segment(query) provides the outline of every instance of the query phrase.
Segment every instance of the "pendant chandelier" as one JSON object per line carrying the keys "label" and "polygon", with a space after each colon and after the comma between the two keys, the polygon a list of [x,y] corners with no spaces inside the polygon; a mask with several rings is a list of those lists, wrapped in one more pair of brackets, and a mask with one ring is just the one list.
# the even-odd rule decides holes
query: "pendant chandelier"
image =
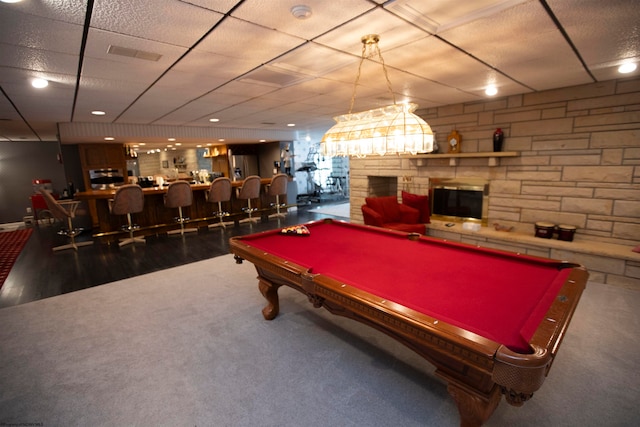
{"label": "pendant chandelier", "polygon": [[[329,157],[338,156],[351,156],[364,157],[368,155],[391,155],[427,153],[433,151],[433,133],[430,127],[424,120],[413,113],[418,105],[413,103],[396,104],[395,98],[384,61],[378,46],[379,36],[374,34],[362,37],[363,48],[357,76],[354,84],[349,113],[335,117],[336,124],[326,132],[322,139],[320,146],[322,154]],[[382,65],[388,88],[394,100],[392,105],[356,113],[351,113],[354,103],[362,65],[365,59],[374,55],[378,56]]]}

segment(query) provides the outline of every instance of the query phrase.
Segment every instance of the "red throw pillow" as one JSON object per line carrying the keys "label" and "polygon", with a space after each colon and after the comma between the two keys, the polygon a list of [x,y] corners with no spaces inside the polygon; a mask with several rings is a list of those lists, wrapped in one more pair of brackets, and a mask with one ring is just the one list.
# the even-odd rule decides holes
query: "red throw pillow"
{"label": "red throw pillow", "polygon": [[418,195],[402,191],[402,203],[419,210],[420,211],[420,215],[419,219],[421,223],[425,223],[426,224],[430,223],[430,208],[429,199],[427,195]]}

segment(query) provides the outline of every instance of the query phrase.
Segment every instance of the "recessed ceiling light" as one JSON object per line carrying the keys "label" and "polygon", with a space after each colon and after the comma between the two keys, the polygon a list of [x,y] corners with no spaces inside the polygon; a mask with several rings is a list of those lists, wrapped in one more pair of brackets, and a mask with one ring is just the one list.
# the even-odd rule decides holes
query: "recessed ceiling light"
{"label": "recessed ceiling light", "polygon": [[218,139],[219,142],[223,142],[226,140],[223,138]]}
{"label": "recessed ceiling light", "polygon": [[21,0],[0,0],[1,2],[6,3],[17,3],[23,1]]}
{"label": "recessed ceiling light", "polygon": [[636,70],[637,66],[635,63],[633,63],[629,62],[629,63],[622,64],[618,69],[618,72],[625,74],[630,73]]}
{"label": "recessed ceiling light", "polygon": [[174,144],[177,146],[181,146],[182,144],[178,142],[179,143]]}
{"label": "recessed ceiling light", "polygon": [[287,124],[288,127],[295,127],[295,124],[291,123]]}
{"label": "recessed ceiling light", "polygon": [[116,139],[113,137],[105,137],[104,140],[108,141],[112,141]]}
{"label": "recessed ceiling light", "polygon": [[168,141],[174,141],[177,139],[175,138],[168,138]]}
{"label": "recessed ceiling light", "polygon": [[215,118],[212,118],[208,120],[211,122],[219,122],[219,119]]}
{"label": "recessed ceiling light", "polygon": [[497,94],[498,92],[497,88],[494,86],[488,86],[485,90],[485,94],[489,96],[493,96]]}
{"label": "recessed ceiling light", "polygon": [[44,88],[48,86],[48,81],[44,79],[38,78],[34,78],[31,83],[34,88]]}
{"label": "recessed ceiling light", "polygon": [[265,142],[267,141],[265,139],[262,139],[258,141],[262,143]]}
{"label": "recessed ceiling light", "polygon": [[103,116],[107,113],[106,112],[99,110],[93,110],[95,111],[91,111],[92,116],[93,115],[99,116]]}

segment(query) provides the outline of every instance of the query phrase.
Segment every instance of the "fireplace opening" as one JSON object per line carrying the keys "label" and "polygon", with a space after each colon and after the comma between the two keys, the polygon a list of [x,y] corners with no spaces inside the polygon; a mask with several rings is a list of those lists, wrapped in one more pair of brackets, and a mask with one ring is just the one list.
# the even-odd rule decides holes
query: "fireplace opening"
{"label": "fireplace opening", "polygon": [[475,179],[448,179],[434,178],[430,180],[430,194],[432,218],[447,221],[465,222],[463,221],[480,223],[484,225],[488,225],[488,205],[489,185],[487,181]]}

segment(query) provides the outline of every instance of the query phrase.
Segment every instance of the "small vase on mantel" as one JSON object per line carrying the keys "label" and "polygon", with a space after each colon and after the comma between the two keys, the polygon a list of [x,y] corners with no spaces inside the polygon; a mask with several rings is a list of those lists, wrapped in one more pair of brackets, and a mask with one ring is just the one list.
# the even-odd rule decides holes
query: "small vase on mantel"
{"label": "small vase on mantel", "polygon": [[493,150],[494,152],[498,152],[502,151],[502,147],[504,139],[504,135],[502,130],[500,129],[502,128],[497,128],[493,135]]}

